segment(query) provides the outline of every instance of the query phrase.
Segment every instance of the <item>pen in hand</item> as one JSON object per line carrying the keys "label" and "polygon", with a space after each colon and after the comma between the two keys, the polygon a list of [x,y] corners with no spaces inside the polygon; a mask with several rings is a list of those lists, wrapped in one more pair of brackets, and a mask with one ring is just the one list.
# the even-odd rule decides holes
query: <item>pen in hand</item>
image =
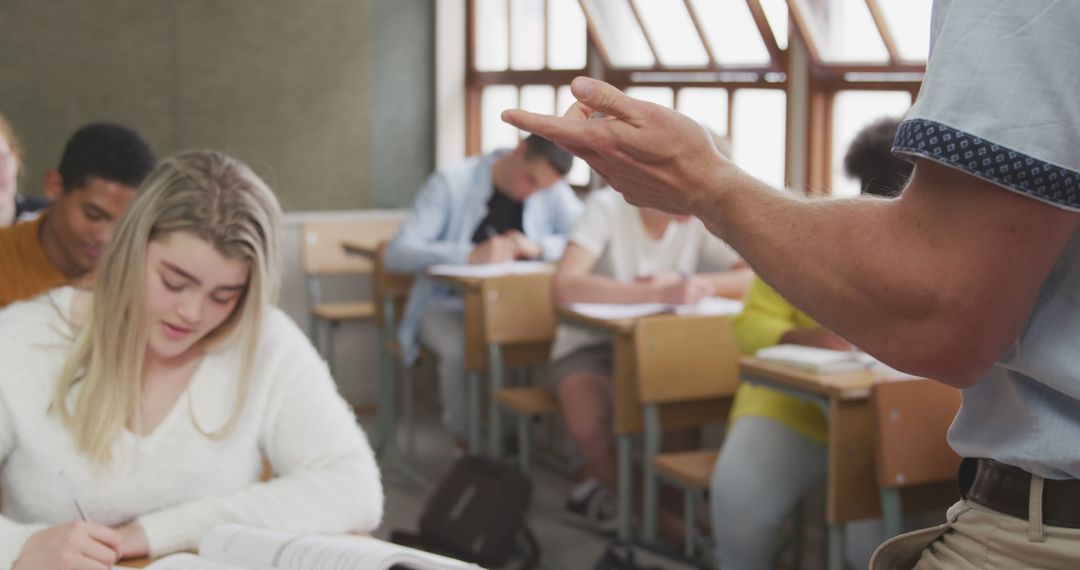
{"label": "pen in hand", "polygon": [[82,507],[78,500],[79,499],[73,499],[74,505],[78,514],[79,518],[84,522],[91,522],[85,511]]}

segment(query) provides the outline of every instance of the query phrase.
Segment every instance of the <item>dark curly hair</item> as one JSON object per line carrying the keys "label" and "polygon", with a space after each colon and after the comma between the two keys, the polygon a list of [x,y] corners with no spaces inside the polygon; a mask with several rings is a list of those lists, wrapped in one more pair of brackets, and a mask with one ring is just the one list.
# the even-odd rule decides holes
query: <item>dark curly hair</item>
{"label": "dark curly hair", "polygon": [[884,197],[894,197],[899,195],[912,171],[913,164],[893,154],[891,150],[900,120],[895,118],[882,118],[865,127],[858,133],[849,147],[844,159],[845,170],[851,176],[859,179],[862,194]]}

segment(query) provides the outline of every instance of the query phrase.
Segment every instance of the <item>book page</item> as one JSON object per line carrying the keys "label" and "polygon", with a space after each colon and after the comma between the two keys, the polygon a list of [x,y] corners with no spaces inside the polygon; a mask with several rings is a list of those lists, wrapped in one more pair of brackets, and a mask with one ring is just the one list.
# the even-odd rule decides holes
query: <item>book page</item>
{"label": "book page", "polygon": [[[182,553],[184,554],[175,554],[161,559],[148,566],[143,570],[265,570],[256,567],[244,566],[238,566],[199,557],[192,554]],[[124,568],[118,567],[112,567],[116,570],[125,570]]]}
{"label": "book page", "polygon": [[418,569],[449,570],[472,568],[476,566],[368,537],[354,536],[331,536],[303,535],[236,525],[224,525],[215,528],[205,537],[200,546],[200,555],[225,563],[242,565],[246,568],[292,570],[362,570],[390,568],[394,563],[403,563]]}

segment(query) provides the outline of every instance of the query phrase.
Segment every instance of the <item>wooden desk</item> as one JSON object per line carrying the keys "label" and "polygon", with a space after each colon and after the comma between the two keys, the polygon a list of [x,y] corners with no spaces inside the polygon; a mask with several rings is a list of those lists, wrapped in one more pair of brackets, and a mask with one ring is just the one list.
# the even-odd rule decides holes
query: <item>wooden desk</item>
{"label": "wooden desk", "polygon": [[143,568],[155,561],[145,558],[139,558],[130,560],[122,561],[115,566],[123,568]]}
{"label": "wooden desk", "polygon": [[828,566],[830,570],[843,568],[847,522],[879,517],[881,513],[880,491],[876,481],[873,451],[874,423],[869,397],[871,386],[882,377],[870,370],[836,374],[816,374],[785,365],[767,362],[751,357],[744,357],[739,360],[742,380],[781,390],[805,400],[821,402],[829,425],[827,447],[826,516],[828,528]]}
{"label": "wooden desk", "polygon": [[[631,534],[632,506],[632,436],[643,432],[645,425],[644,413],[638,390],[638,375],[634,333],[637,323],[654,315],[631,319],[599,319],[564,308],[558,308],[556,312],[560,321],[606,334],[611,337],[613,346],[613,430],[616,440],[618,483],[618,537],[627,541]],[[680,417],[690,411],[697,416],[698,410],[715,408],[715,401],[689,401],[684,403],[666,405],[660,412],[660,424],[667,426],[678,426]],[[714,318],[713,316],[695,315],[683,315],[684,319]]]}
{"label": "wooden desk", "polygon": [[[464,302],[464,330],[465,344],[464,365],[468,390],[469,422],[469,436],[470,452],[481,453],[483,446],[480,407],[480,374],[491,370],[491,349],[485,324],[484,303],[481,297],[484,281],[499,277],[470,277],[430,274],[433,280],[446,284],[461,292]],[[501,348],[501,364],[508,367],[541,365],[547,362],[550,350],[550,340],[542,342],[509,345]],[[550,281],[551,272],[537,273],[521,274],[522,279],[532,276]],[[497,442],[493,441],[492,448],[497,447]]]}
{"label": "wooden desk", "polygon": [[365,241],[353,239],[342,240],[341,244],[345,253],[366,258],[370,260],[374,260],[378,249],[378,245],[383,240],[369,241]]}

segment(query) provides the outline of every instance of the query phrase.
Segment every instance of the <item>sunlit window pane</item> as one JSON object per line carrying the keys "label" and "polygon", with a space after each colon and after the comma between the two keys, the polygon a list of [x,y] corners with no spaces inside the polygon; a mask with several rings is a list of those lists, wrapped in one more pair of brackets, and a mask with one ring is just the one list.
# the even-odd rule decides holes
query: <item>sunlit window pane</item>
{"label": "sunlit window pane", "polygon": [[771,58],[745,1],[692,0],[692,5],[704,30],[715,60],[724,65],[769,65]]}
{"label": "sunlit window pane", "polygon": [[778,46],[782,49],[786,49],[788,38],[788,29],[789,13],[786,0],[759,0],[777,42]]}
{"label": "sunlit window pane", "polygon": [[[591,170],[586,162],[575,156],[571,170],[567,177],[567,181],[573,185],[584,186],[588,184],[590,179]],[[556,100],[557,115],[563,115],[576,101],[572,94],[569,86],[560,86],[557,91]]]}
{"label": "sunlit window pane", "polygon": [[849,62],[884,63],[888,61],[888,54],[874,21],[864,0],[832,0],[825,2],[814,0],[793,0],[794,7],[802,13],[810,26],[812,39],[822,58],[828,62]]}
{"label": "sunlit window pane", "polygon": [[586,36],[586,22],[578,0],[548,0],[549,20],[550,26],[548,30],[548,67],[554,69],[584,69],[587,59]]}
{"label": "sunlit window pane", "polygon": [[509,62],[508,46],[507,13],[507,0],[476,0],[474,16],[476,28],[474,61],[476,69],[482,71],[497,71],[506,70]]}
{"label": "sunlit window pane", "polygon": [[554,87],[546,85],[527,85],[521,87],[520,96],[520,107],[525,110],[532,112],[546,114],[550,115],[554,113],[556,108],[555,93]]}
{"label": "sunlit window pane", "polygon": [[544,68],[544,0],[511,0],[511,68],[525,70],[540,69]]}
{"label": "sunlit window pane", "polygon": [[733,160],[741,167],[754,176],[776,187],[784,187],[785,158],[786,94],[780,89],[738,89],[734,96],[733,122],[731,133],[733,152]]}
{"label": "sunlit window pane", "polygon": [[627,0],[582,0],[586,10],[590,15],[594,26],[612,64],[619,67],[652,67],[655,62],[642,31]]}
{"label": "sunlit window pane", "polygon": [[626,94],[632,97],[661,105],[670,108],[674,108],[674,94],[672,89],[667,87],[631,87],[626,89]]}
{"label": "sunlit window pane", "polygon": [[911,100],[909,92],[885,91],[841,91],[835,95],[833,115],[833,140],[831,173],[832,185],[831,191],[834,196],[857,196],[861,190],[859,181],[850,177],[846,174],[843,162],[848,148],[858,132],[863,128],[878,119],[886,117],[902,118],[910,106]]}
{"label": "sunlit window pane", "polygon": [[932,0],[878,0],[878,5],[881,10],[901,58],[908,61],[925,62],[928,57],[930,38],[930,27]]}
{"label": "sunlit window pane", "polygon": [[506,85],[496,85],[484,88],[481,98],[481,119],[482,123],[481,138],[481,145],[484,153],[499,148],[512,148],[518,144],[518,130],[500,119],[503,110],[518,107],[518,87]]}
{"label": "sunlit window pane", "polygon": [[678,110],[702,124],[720,136],[726,136],[728,132],[728,93],[726,89],[714,88],[684,88],[679,91],[677,100]]}
{"label": "sunlit window pane", "polygon": [[708,63],[708,56],[693,23],[685,4],[682,0],[633,0],[636,7],[654,43],[661,63],[668,66],[685,67],[705,67]]}

